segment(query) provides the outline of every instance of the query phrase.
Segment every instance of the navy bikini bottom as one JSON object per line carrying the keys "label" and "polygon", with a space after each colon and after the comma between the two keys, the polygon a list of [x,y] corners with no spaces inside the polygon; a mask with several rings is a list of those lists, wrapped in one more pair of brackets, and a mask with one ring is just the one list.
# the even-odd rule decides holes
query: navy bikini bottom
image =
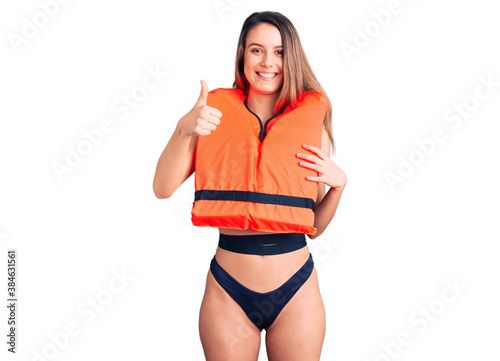
{"label": "navy bikini bottom", "polygon": [[310,276],[313,270],[314,264],[311,253],[309,253],[309,258],[300,269],[283,284],[275,290],[264,293],[260,293],[249,289],[241,284],[219,265],[214,256],[210,265],[210,269],[215,279],[230,296],[238,303],[252,323],[261,330],[269,328],[281,311]]}

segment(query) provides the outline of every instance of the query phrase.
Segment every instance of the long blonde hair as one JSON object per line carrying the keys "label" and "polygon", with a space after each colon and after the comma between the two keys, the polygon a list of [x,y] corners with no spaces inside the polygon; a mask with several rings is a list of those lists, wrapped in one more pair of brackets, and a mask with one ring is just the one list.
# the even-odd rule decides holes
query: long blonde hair
{"label": "long blonde hair", "polygon": [[275,113],[278,113],[283,107],[288,106],[295,108],[298,101],[301,99],[305,92],[319,92],[324,96],[328,104],[327,111],[323,123],[332,146],[332,151],[335,155],[335,145],[331,123],[332,111],[331,102],[313,72],[302,47],[298,33],[294,26],[288,18],[278,12],[265,11],[263,12],[255,12],[248,17],[243,24],[238,43],[235,70],[235,80],[233,84],[233,88],[242,89],[247,97],[249,89],[249,83],[244,74],[244,58],[247,33],[255,26],[261,23],[267,23],[276,26],[280,32],[282,41],[283,51],[283,69],[284,81],[275,105]]}

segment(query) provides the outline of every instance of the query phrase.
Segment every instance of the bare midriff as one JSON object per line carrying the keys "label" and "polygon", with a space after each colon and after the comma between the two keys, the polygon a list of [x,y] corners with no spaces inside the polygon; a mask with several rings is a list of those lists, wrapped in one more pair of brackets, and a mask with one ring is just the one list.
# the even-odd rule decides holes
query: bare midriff
{"label": "bare midriff", "polygon": [[[291,252],[275,255],[256,255],[237,253],[225,250],[219,247],[216,250],[215,257],[220,266],[226,270],[231,276],[246,287],[256,292],[268,292],[276,289],[284,283],[298,270],[302,267],[309,257],[310,250],[307,244],[305,247]],[[276,232],[266,232],[246,230],[242,230],[219,228],[220,233],[230,235],[272,234]]]}

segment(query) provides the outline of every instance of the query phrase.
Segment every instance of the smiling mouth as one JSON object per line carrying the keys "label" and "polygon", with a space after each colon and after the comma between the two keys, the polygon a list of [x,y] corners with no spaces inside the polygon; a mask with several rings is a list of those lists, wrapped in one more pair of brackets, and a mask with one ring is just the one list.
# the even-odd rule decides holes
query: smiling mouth
{"label": "smiling mouth", "polygon": [[261,77],[269,79],[274,78],[279,74],[277,73],[264,73],[256,72],[258,76],[259,75]]}

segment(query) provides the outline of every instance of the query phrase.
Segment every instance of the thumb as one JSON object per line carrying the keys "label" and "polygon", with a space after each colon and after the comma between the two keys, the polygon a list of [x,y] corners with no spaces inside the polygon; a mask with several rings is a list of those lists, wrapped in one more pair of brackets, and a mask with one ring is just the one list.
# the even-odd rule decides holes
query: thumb
{"label": "thumb", "polygon": [[205,81],[203,80],[201,80],[201,89],[199,97],[197,101],[197,105],[206,105],[207,103],[208,91],[208,87]]}

